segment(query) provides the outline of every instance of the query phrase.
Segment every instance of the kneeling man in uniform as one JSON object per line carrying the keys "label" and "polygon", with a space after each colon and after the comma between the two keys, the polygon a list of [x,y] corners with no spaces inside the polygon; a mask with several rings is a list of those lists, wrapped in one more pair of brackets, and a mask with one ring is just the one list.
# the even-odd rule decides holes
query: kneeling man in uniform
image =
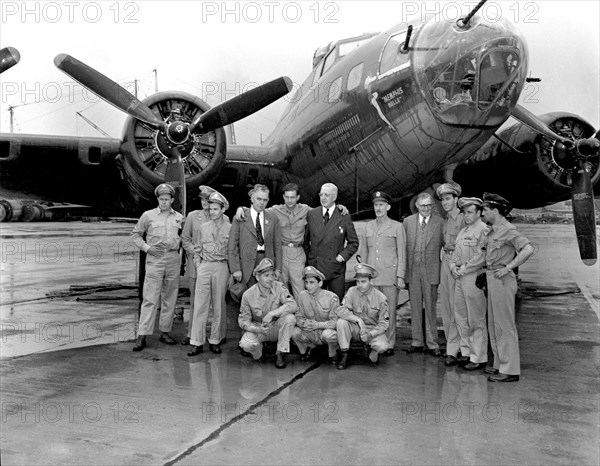
{"label": "kneeling man in uniform", "polygon": [[244,354],[249,352],[255,360],[260,360],[262,356],[263,342],[268,341],[277,342],[277,348],[275,364],[276,368],[283,368],[287,366],[283,355],[289,352],[290,341],[296,321],[294,314],[297,310],[298,306],[289,292],[281,282],[275,281],[275,266],[273,260],[264,257],[254,269],[253,274],[257,282],[253,285],[243,294],[238,321],[241,328],[244,332],[239,344]]}
{"label": "kneeling man in uniform", "polygon": [[337,310],[339,306],[339,298],[335,293],[321,288],[326,276],[314,267],[308,266],[303,269],[302,277],[306,289],[299,293],[298,300],[298,311],[296,315],[296,326],[292,337],[301,353],[300,360],[305,361],[309,358],[311,350],[318,345],[327,344],[329,349],[329,357],[332,358],[336,355],[337,343],[336,323],[337,317]]}
{"label": "kneeling man in uniform", "polygon": [[341,351],[341,356],[337,364],[337,369],[346,369],[348,364],[348,353],[351,339],[359,339],[371,348],[369,358],[375,366],[378,361],[378,356],[386,351],[389,346],[386,334],[389,324],[389,316],[387,299],[385,295],[372,286],[372,279],[376,278],[378,274],[374,267],[364,263],[360,263],[354,266],[356,286],[351,287],[346,294],[338,311],[337,330],[339,344]]}

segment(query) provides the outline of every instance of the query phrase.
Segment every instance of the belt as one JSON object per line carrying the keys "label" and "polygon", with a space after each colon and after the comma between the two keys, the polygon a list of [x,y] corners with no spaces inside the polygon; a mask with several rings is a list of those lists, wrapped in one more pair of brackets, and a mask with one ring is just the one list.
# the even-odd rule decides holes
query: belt
{"label": "belt", "polygon": [[502,264],[498,264],[500,265],[496,265],[488,266],[486,267],[487,271],[493,271],[506,267],[506,265]]}
{"label": "belt", "polygon": [[265,254],[265,250],[257,250],[257,254]]}
{"label": "belt", "polygon": [[282,246],[286,246],[292,248],[298,248],[303,247],[303,243],[298,243],[290,242],[288,243],[282,242]]}
{"label": "belt", "polygon": [[227,262],[227,259],[219,260],[208,260],[202,259],[202,262],[218,263],[223,262]]}

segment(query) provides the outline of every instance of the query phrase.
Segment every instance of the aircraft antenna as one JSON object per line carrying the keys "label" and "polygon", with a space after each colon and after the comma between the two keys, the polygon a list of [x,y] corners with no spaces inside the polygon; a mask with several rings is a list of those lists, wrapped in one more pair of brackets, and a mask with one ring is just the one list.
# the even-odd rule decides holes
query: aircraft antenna
{"label": "aircraft antenna", "polygon": [[152,70],[154,74],[155,84],[155,93],[158,93],[158,83],[157,74],[157,70],[156,68]]}
{"label": "aircraft antenna", "polygon": [[134,95],[137,99],[138,97],[138,80],[136,77],[134,80]]}
{"label": "aircraft antenna", "polygon": [[481,0],[469,14],[463,19],[462,18],[458,20],[458,26],[462,28],[462,29],[466,29],[469,27],[469,23],[472,18],[475,14],[484,4],[487,0]]}
{"label": "aircraft antenna", "polygon": [[39,103],[37,102],[27,102],[29,103],[18,104],[20,105],[9,106],[8,108],[10,119],[10,133],[14,133],[14,110],[15,108],[35,103]]}
{"label": "aircraft antenna", "polygon": [[87,118],[79,112],[76,112],[76,115],[80,117],[91,126],[102,134],[108,138],[111,138],[111,136],[92,121]]}

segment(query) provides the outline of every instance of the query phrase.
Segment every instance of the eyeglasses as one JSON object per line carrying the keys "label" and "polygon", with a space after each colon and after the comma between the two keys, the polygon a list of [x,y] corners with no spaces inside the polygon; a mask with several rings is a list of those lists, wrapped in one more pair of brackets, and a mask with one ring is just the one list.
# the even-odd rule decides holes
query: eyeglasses
{"label": "eyeglasses", "polygon": [[419,207],[426,208],[431,208],[432,206],[432,204],[420,204]]}

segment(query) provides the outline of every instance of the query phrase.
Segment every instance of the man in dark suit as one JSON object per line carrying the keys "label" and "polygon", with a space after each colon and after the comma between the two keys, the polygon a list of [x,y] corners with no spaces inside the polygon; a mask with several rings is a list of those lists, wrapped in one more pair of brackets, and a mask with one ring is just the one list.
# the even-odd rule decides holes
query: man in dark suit
{"label": "man in dark suit", "polygon": [[406,249],[407,267],[406,280],[409,284],[409,293],[412,316],[412,344],[407,353],[421,352],[424,350],[423,331],[423,304],[425,308],[425,343],[427,347],[426,351],[435,356],[442,356],[437,341],[436,310],[438,287],[440,280],[440,254],[443,237],[443,220],[439,217],[431,214],[434,201],[431,194],[424,192],[417,196],[416,205],[419,212],[406,218],[403,223],[406,234]]}
{"label": "man in dark suit", "polygon": [[341,303],[345,292],[345,279],[346,263],[358,249],[359,241],[352,221],[349,215],[342,216],[335,204],[337,198],[338,190],[334,184],[327,183],[322,186],[319,194],[321,206],[313,209],[307,214],[307,224],[305,230],[304,247],[307,258],[307,264],[316,268],[326,276],[322,287],[333,292],[339,297]]}
{"label": "man in dark suit", "polygon": [[278,219],[275,215],[264,211],[269,200],[269,190],[267,186],[257,183],[249,193],[251,201],[250,215],[246,215],[244,219],[234,219],[228,241],[228,260],[229,268],[236,281],[240,281],[248,288],[254,284],[256,280],[252,273],[255,267],[265,258],[271,259],[275,265],[275,279],[278,280],[282,269],[282,245],[280,225]]}

